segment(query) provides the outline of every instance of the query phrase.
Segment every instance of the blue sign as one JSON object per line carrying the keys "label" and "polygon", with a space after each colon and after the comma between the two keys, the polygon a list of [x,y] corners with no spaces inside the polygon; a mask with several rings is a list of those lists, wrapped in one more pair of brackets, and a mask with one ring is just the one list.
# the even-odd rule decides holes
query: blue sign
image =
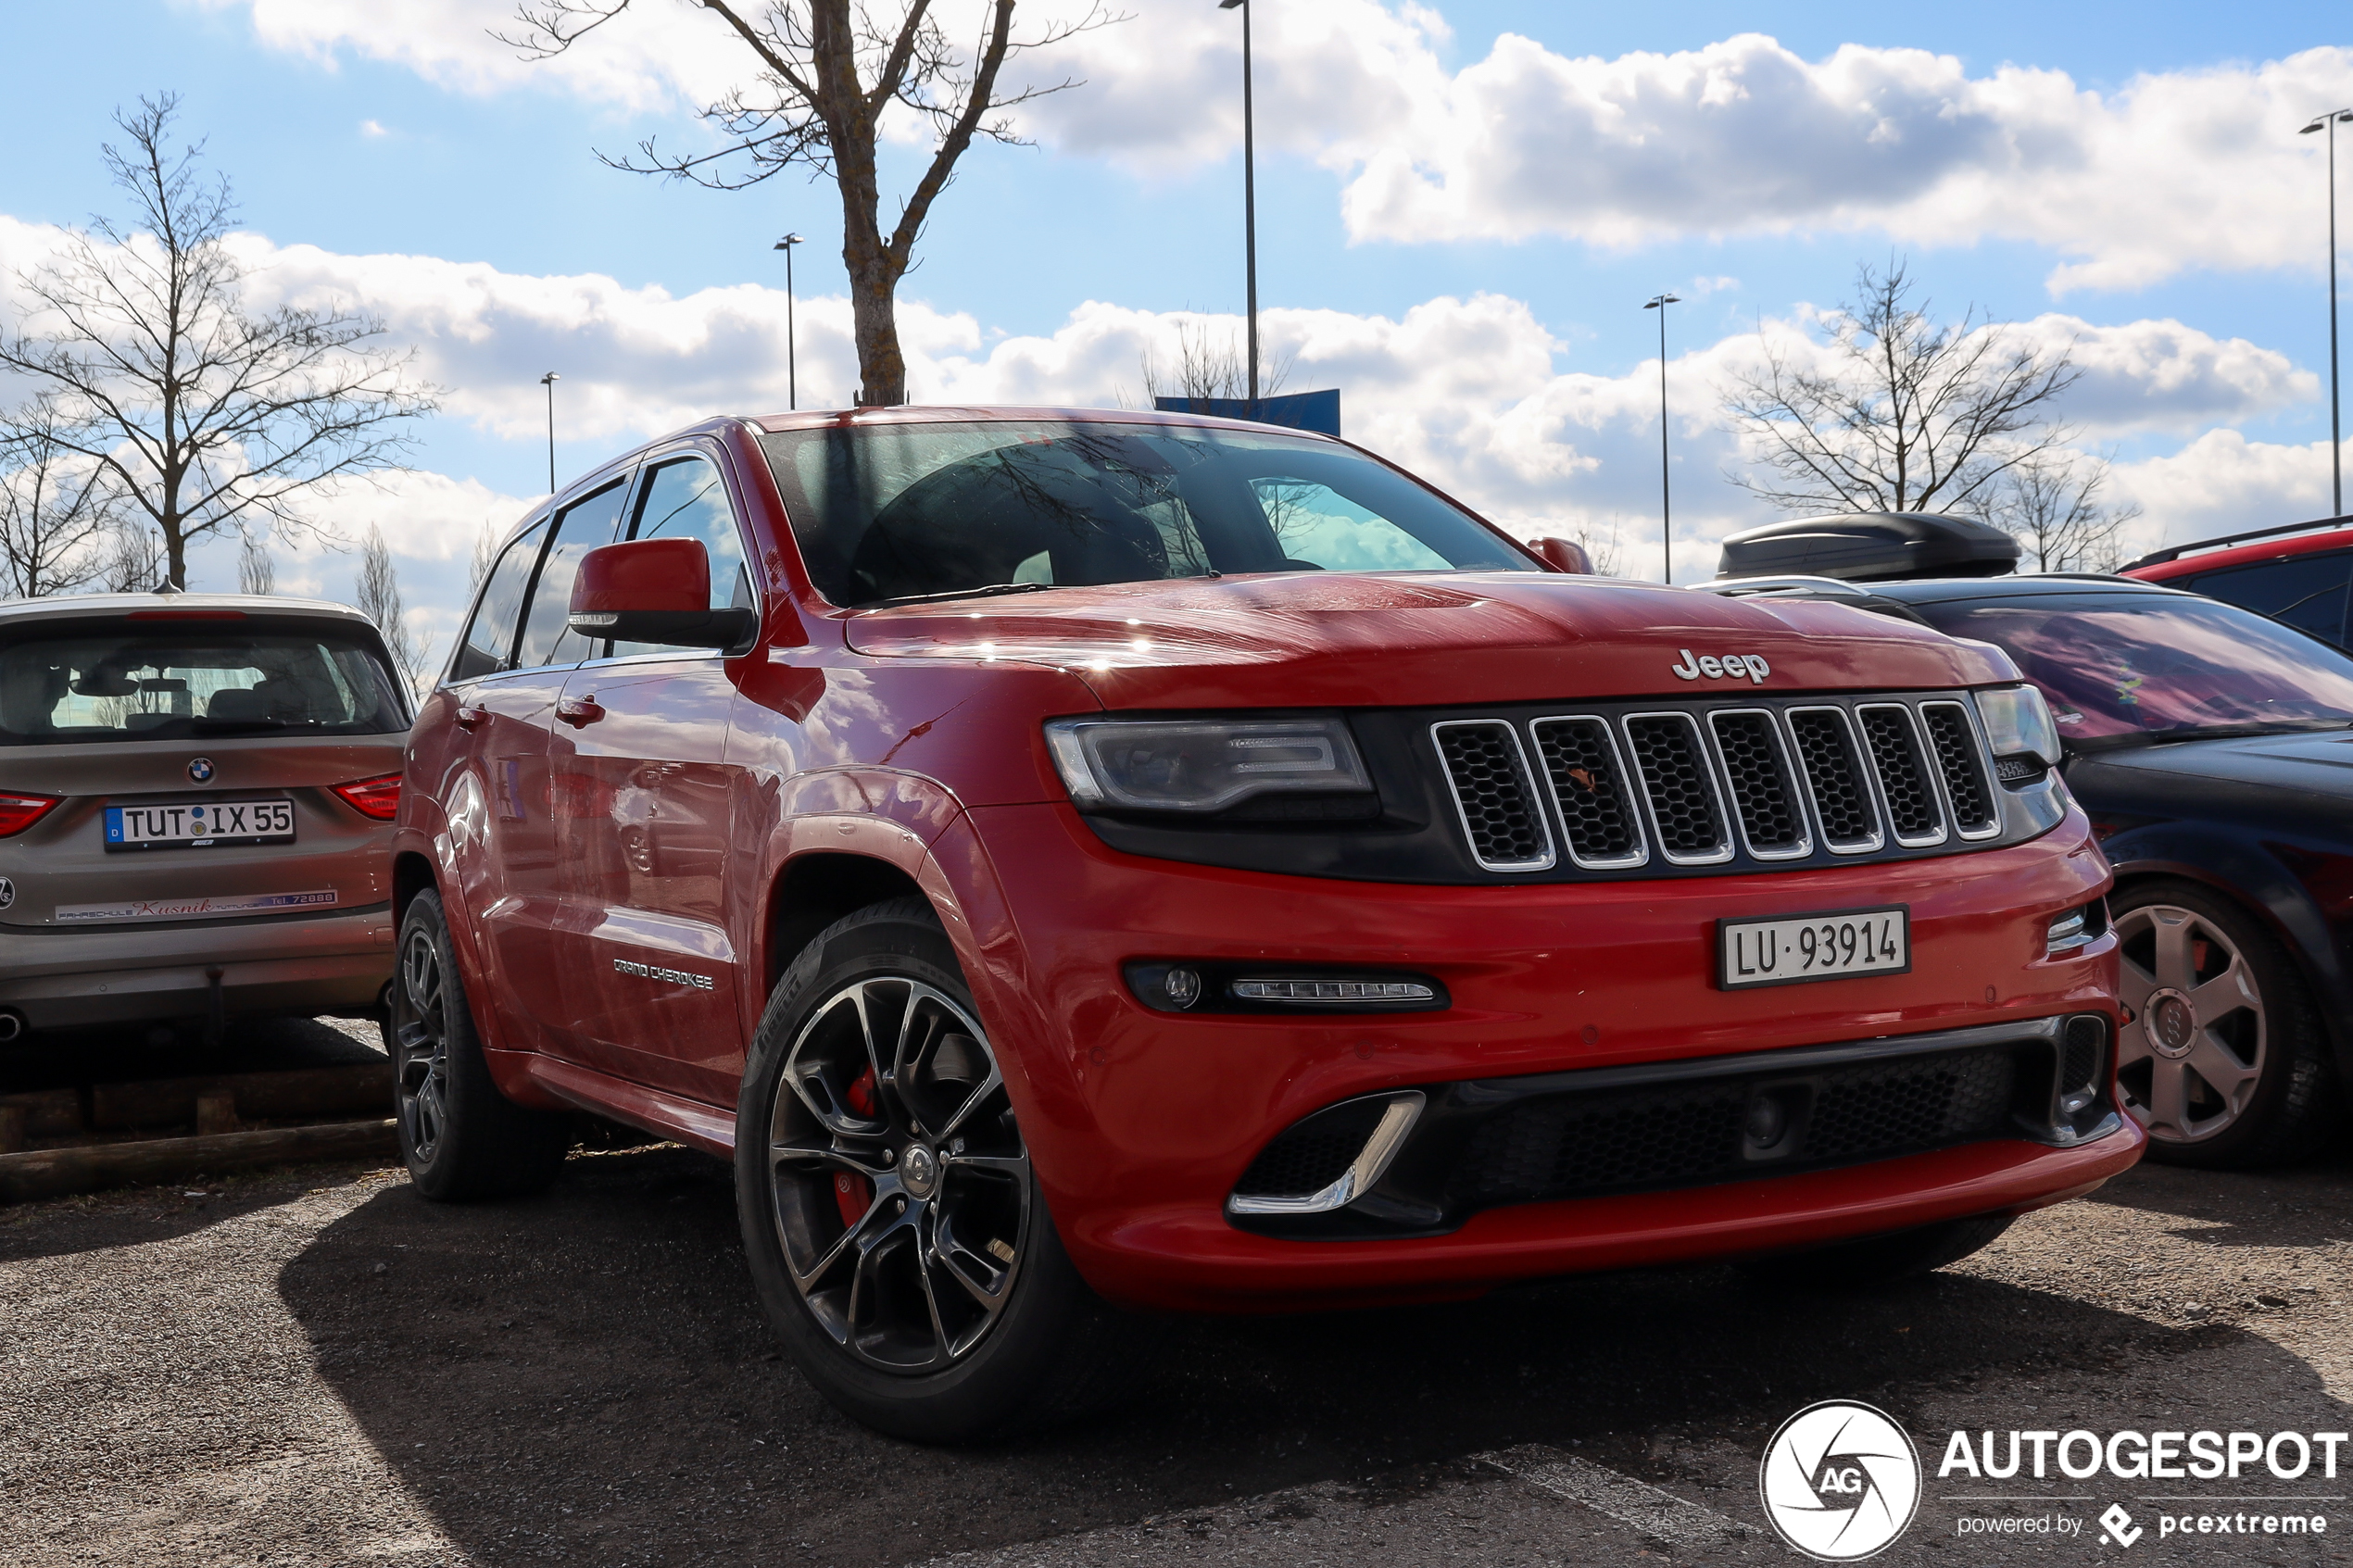
{"label": "blue sign", "polygon": [[1320,391],[1264,397],[1260,398],[1254,415],[1246,398],[1154,397],[1155,411],[1187,413],[1241,420],[1340,436],[1341,433],[1340,395],[1338,389]]}

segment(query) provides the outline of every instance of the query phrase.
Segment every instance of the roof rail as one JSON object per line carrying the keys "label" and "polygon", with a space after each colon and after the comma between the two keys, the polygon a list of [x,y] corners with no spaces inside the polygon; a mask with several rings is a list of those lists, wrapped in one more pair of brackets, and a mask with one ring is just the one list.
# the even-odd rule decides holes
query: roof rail
{"label": "roof rail", "polygon": [[2302,532],[2353,526],[2353,515],[2346,515],[2239,533],[2171,546],[2148,553],[2125,564],[2119,571],[2127,571],[2142,567],[2171,562],[2190,552],[2221,547]]}
{"label": "roof rail", "polygon": [[1789,593],[1806,593],[1859,598],[1872,597],[1868,586],[1849,581],[1816,575],[1789,574],[1774,576],[1726,578],[1684,585],[1699,591],[1731,596]]}

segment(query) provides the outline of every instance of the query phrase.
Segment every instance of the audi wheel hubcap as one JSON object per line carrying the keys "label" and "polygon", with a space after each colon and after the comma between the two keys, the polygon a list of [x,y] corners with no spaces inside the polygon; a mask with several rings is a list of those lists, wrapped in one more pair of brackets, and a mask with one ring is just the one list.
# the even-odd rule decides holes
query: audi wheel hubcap
{"label": "audi wheel hubcap", "polygon": [[849,1354],[873,1366],[903,1374],[936,1372],[956,1362],[977,1346],[1007,1305],[1029,1242],[1029,1164],[994,1057],[976,1021],[955,1001],[928,985],[903,978],[879,977],[853,982],[824,1000],[792,1044],[773,1103],[768,1153],[777,1232],[791,1281],[821,1327]]}
{"label": "audi wheel hubcap", "polygon": [[393,1047],[397,1063],[398,1113],[411,1149],[419,1162],[431,1161],[447,1124],[447,1040],[443,972],[438,947],[426,931],[412,931],[403,952],[396,997]]}
{"label": "audi wheel hubcap", "polygon": [[2128,911],[2115,922],[2121,948],[2121,997],[2135,1018],[2120,1035],[2119,1080],[2126,1108],[2160,1142],[2190,1145],[2209,1139],[2232,1125],[2246,1110],[2260,1082],[2268,1049],[2267,1019],[2259,988],[2244,955],[2220,929],[2191,909],[2160,904]]}

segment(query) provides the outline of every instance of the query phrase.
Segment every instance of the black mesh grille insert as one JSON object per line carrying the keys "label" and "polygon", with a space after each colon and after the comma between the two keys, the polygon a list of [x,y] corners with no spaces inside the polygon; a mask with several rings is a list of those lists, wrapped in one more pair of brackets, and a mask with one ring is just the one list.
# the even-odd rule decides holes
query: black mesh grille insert
{"label": "black mesh grille insert", "polygon": [[1943,777],[1957,827],[1964,833],[1982,832],[1997,822],[1973,731],[1961,709],[1955,703],[1923,703],[1920,712]]}
{"label": "black mesh grille insert", "polygon": [[1835,847],[1873,844],[1879,837],[1877,816],[1863,779],[1852,734],[1843,716],[1834,710],[1793,711],[1788,717],[1801,762],[1812,789],[1826,840]]}
{"label": "black mesh grille insert", "polygon": [[1589,863],[1630,862],[1640,859],[1642,846],[1637,822],[1606,727],[1599,719],[1543,721],[1532,726],[1539,755],[1558,805],[1569,849],[1579,860]]}
{"label": "black mesh grille insert", "polygon": [[1446,767],[1474,855],[1488,869],[1535,869],[1551,863],[1550,836],[1538,811],[1514,729],[1503,721],[1450,723],[1435,727],[1434,738]]}
{"label": "black mesh grille insert", "polygon": [[1695,725],[1680,715],[1646,715],[1627,720],[1627,731],[1663,846],[1670,855],[1699,859],[1729,849],[1726,832],[1697,741]]}
{"label": "black mesh grille insert", "polygon": [[[1787,1080],[1757,1076],[1552,1097],[1521,1103],[1487,1119],[1466,1143],[1448,1182],[1450,1198],[1473,1207],[1587,1197],[1634,1189],[1686,1186],[1921,1152],[2007,1134],[2016,1072],[2014,1047],[1997,1046],[1845,1066]],[[1780,1159],[1752,1159],[1743,1154],[1743,1125],[1754,1096],[1768,1085],[1779,1102],[1806,1104],[1796,1147]]]}
{"label": "black mesh grille insert", "polygon": [[1339,1105],[1306,1118],[1277,1135],[1251,1163],[1233,1191],[1244,1197],[1305,1197],[1319,1192],[1340,1179],[1360,1153],[1389,1108],[1386,1099],[1375,1098]]}
{"label": "black mesh grille insert", "polygon": [[1769,715],[1760,712],[1738,711],[1712,713],[1710,721],[1730,784],[1734,807],[1752,853],[1799,852],[1807,842],[1804,818],[1796,801],[1781,744]]}
{"label": "black mesh grille insert", "polygon": [[1859,717],[1898,839],[1934,839],[1943,832],[1942,813],[1931,788],[1911,724],[1904,709],[1887,707],[1871,707],[1859,709]]}
{"label": "black mesh grille insert", "polygon": [[2063,1095],[2094,1086],[2104,1059],[2107,1030],[2103,1022],[2096,1018],[2082,1016],[2070,1020],[2065,1035],[2059,1089]]}

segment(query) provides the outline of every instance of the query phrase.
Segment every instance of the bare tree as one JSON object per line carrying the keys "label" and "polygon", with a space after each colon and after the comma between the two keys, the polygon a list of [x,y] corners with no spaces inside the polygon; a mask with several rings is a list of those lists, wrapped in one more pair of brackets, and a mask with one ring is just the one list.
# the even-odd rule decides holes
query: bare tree
{"label": "bare tree", "polygon": [[58,436],[54,401],[37,395],[24,408],[0,419],[0,597],[36,598],[82,588],[105,575],[108,533],[117,523],[119,497],[102,471],[77,455]]}
{"label": "bare tree", "polygon": [[1596,575],[1614,577],[1620,574],[1622,546],[1620,515],[1613,512],[1605,527],[1587,519],[1580,521],[1569,529],[1567,536],[1584,549]]}
{"label": "bare tree", "polygon": [[485,519],[478,530],[472,546],[469,571],[468,595],[470,598],[491,571],[501,533],[491,520]]}
{"label": "bare tree", "polygon": [[[1026,40],[1013,34],[1015,0],[986,0],[980,34],[967,49],[952,44],[927,0],[777,0],[760,6],[738,0],[681,0],[714,13],[741,43],[751,78],[699,111],[727,144],[714,152],[665,154],[649,138],[629,157],[600,157],[611,167],[730,190],[755,185],[789,168],[801,165],[836,182],[844,214],[843,258],[849,273],[863,406],[905,402],[906,372],[895,324],[895,289],[910,269],[927,215],[975,137],[1018,144],[1007,110],[1077,82],[1000,91],[1000,76],[1009,59],[1116,19],[1097,6],[1075,22],[1051,23]],[[516,14],[522,31],[500,39],[537,59],[558,56],[629,7],[633,0],[522,0]],[[885,233],[877,144],[887,117],[897,109],[930,123],[932,153],[913,185],[900,198],[898,221]]]}
{"label": "bare tree", "polygon": [[[1213,399],[1240,400],[1248,396],[1248,374],[1243,354],[1229,332],[1222,338],[1214,336],[1207,322],[1179,319],[1176,326],[1177,358],[1174,366],[1164,366],[1151,349],[1145,351],[1139,363],[1148,398],[1178,397],[1196,403]],[[1275,396],[1289,378],[1298,352],[1294,347],[1262,368],[1261,399]]]}
{"label": "bare tree", "polygon": [[1914,305],[1912,282],[1900,258],[1881,273],[1866,264],[1858,270],[1856,299],[1829,319],[1831,370],[1817,369],[1812,350],[1766,340],[1764,368],[1736,380],[1724,407],[1766,471],[1728,474],[1732,483],[1776,508],[1793,512],[1940,511],[1993,519],[2001,484],[2012,469],[2062,448],[2074,433],[2056,417],[2055,401],[2080,379],[2069,348],[2053,353],[1969,309],[1957,324],[1937,324],[1924,301]]}
{"label": "bare tree", "polygon": [[98,581],[107,593],[148,593],[165,585],[164,555],[158,536],[143,519],[127,519],[114,527]]}
{"label": "bare tree", "polygon": [[401,675],[413,692],[422,690],[425,680],[428,650],[406,620],[404,604],[396,566],[379,526],[371,524],[363,546],[359,568],[355,583],[354,606],[377,625]]}
{"label": "bare tree", "polygon": [[188,545],[220,528],[265,522],[286,535],[328,532],[295,508],[299,492],[324,480],[387,467],[406,448],[398,422],[434,408],[430,395],[403,379],[409,359],[374,346],[384,329],[374,317],[331,308],[284,307],[258,315],[243,307],[244,270],[224,244],[233,214],[228,182],[200,170],[201,146],[166,149],[178,99],[167,94],[116,118],[129,143],[104,147],[105,168],[131,202],[127,223],[102,219],[69,239],[59,257],[23,279],[27,330],[0,340],[0,369],[16,372],[55,401],[64,448],[100,467],[157,532],[170,583],[184,587]]}
{"label": "bare tree", "polygon": [[2071,452],[2043,452],[2018,463],[2005,476],[1987,519],[2017,538],[2029,563],[2041,571],[2110,571],[2124,557],[2120,533],[2124,524],[2142,514],[2138,502],[2109,506],[2102,498],[2110,466],[2107,460]]}
{"label": "bare tree", "polygon": [[245,595],[267,596],[274,594],[274,564],[268,551],[266,538],[247,531],[242,537],[238,571],[239,591]]}

